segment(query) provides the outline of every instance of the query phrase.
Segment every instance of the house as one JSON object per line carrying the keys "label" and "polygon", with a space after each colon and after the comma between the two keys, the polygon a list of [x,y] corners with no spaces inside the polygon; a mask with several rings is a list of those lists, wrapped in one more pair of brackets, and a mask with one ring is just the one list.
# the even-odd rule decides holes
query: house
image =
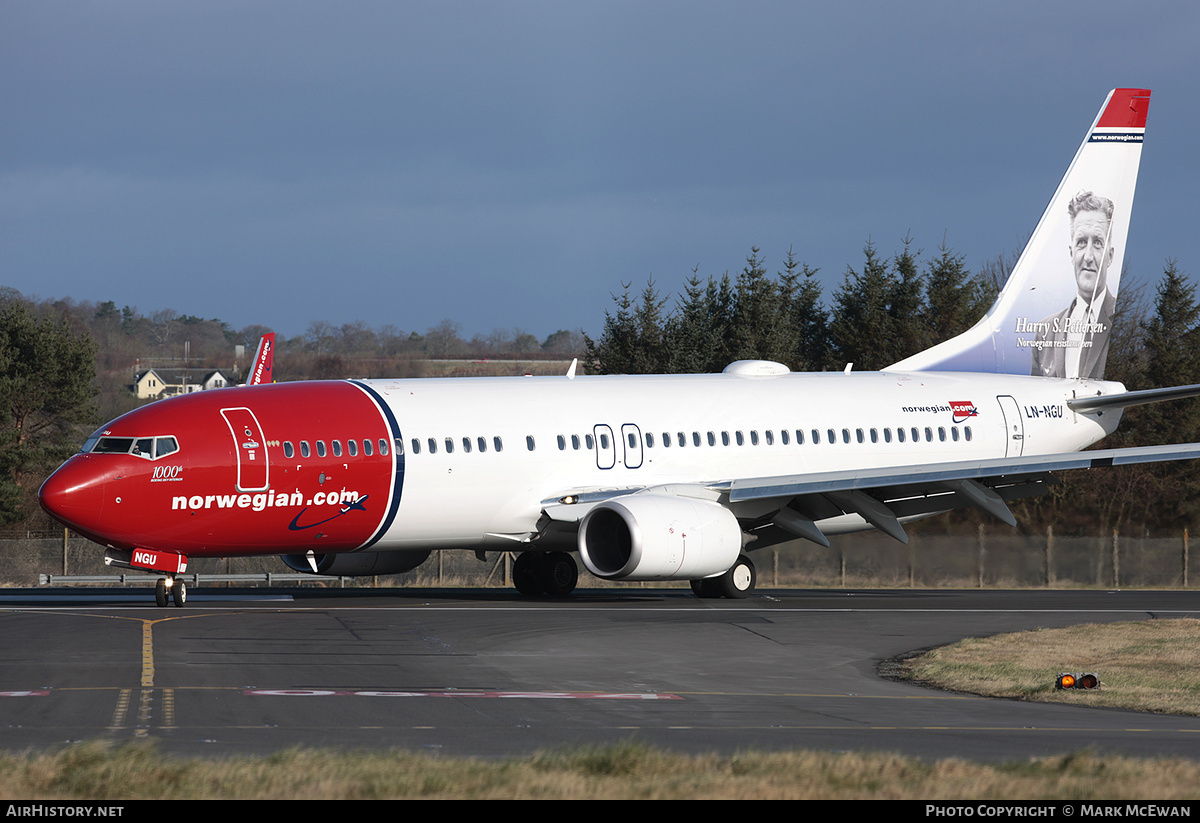
{"label": "house", "polygon": [[234,383],[221,370],[212,370],[177,368],[151,368],[138,372],[130,388],[139,399],[163,398],[203,390],[223,388]]}

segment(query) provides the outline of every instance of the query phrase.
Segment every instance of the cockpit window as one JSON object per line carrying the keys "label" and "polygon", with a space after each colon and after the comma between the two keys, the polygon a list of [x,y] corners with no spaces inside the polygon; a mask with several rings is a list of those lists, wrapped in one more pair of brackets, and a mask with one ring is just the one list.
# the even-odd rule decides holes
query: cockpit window
{"label": "cockpit window", "polygon": [[97,442],[92,449],[92,453],[129,453],[134,443],[134,438],[108,437],[101,437]]}
{"label": "cockpit window", "polygon": [[84,445],[81,451],[86,453],[103,454],[131,454],[149,460],[153,460],[177,452],[179,448],[176,438],[168,436],[160,437],[128,437],[92,436]]}

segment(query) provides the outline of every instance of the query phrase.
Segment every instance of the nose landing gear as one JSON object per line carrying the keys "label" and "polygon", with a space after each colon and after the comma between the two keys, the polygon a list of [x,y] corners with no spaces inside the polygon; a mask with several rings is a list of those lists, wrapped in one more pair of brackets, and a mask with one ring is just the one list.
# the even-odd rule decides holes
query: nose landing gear
{"label": "nose landing gear", "polygon": [[186,571],[188,560],[186,556],[173,551],[148,549],[120,550],[109,548],[105,554],[104,561],[107,566],[132,569],[165,575],[156,581],[155,592],[155,600],[158,607],[165,607],[169,601],[173,600],[175,607],[183,607],[186,601],[187,594],[185,582],[178,576]]}
{"label": "nose landing gear", "polygon": [[155,588],[155,594],[156,606],[165,607],[169,600],[173,600],[175,607],[183,607],[186,601],[186,585],[183,580],[173,577],[158,578]]}

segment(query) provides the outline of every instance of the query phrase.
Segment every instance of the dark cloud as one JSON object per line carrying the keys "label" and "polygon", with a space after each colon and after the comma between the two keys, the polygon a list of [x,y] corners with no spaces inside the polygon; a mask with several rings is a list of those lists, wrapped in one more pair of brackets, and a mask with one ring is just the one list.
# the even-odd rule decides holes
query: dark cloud
{"label": "dark cloud", "polygon": [[469,334],[498,327],[598,329],[613,290],[653,275],[665,291],[677,289],[696,264],[704,275],[739,269],[753,244],[777,267],[790,246],[834,284],[870,237],[889,255],[907,233],[929,251],[946,238],[974,266],[1016,247],[1032,227],[1109,88],[1132,84],[1155,89],[1128,264],[1153,280],[1165,256],[1179,257],[1182,269],[1200,273],[1200,260],[1187,260],[1180,176],[1189,170],[1200,80],[1191,42],[1199,13],[1188,3],[1011,3],[980,10],[958,3],[847,3],[810,10],[797,3],[300,3],[5,3],[0,15],[0,281],[23,292],[178,310],[300,334],[312,319],[425,329],[450,316]]}

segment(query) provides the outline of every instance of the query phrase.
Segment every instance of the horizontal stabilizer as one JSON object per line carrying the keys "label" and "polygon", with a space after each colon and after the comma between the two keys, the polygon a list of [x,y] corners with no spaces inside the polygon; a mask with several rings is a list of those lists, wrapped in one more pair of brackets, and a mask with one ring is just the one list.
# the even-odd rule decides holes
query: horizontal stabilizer
{"label": "horizontal stabilizer", "polygon": [[1073,411],[1080,412],[1096,411],[1142,405],[1200,396],[1200,383],[1186,386],[1169,387],[1129,392],[1112,395],[1101,395],[1068,399],[1067,404]]}

